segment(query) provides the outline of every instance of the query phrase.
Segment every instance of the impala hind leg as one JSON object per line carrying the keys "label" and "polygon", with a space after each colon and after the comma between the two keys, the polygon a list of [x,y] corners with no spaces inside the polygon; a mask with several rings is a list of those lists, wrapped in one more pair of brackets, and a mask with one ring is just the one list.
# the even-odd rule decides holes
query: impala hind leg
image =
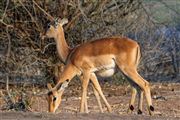
{"label": "impala hind leg", "polygon": [[129,107],[127,113],[132,113],[132,112],[134,109],[135,100],[138,93],[138,112],[136,113],[141,114],[142,114],[142,110],[143,98],[143,91],[139,88],[137,87],[139,86],[135,86],[135,88],[133,85],[132,90],[132,95],[129,103]]}
{"label": "impala hind leg", "polygon": [[[136,70],[128,68],[122,70],[124,73],[125,74],[133,80],[133,82],[134,82],[142,89],[145,94],[148,106],[148,110],[150,115],[153,115],[154,107],[152,105],[151,93],[150,92],[149,82],[148,82],[141,77],[137,72]],[[143,94],[142,92],[141,94]]]}
{"label": "impala hind leg", "polygon": [[134,109],[134,105],[137,93],[137,92],[136,88],[132,87],[132,93],[131,98],[129,103],[129,107],[127,113],[132,113],[132,112]]}
{"label": "impala hind leg", "polygon": [[103,93],[98,81],[96,76],[93,72],[93,74],[91,74],[91,80],[94,85],[94,86],[103,100],[105,104],[106,105],[109,112],[112,112],[112,109],[110,105],[107,101]]}
{"label": "impala hind leg", "polygon": [[94,84],[92,84],[92,89],[93,87],[94,94],[98,103],[99,108],[101,113],[103,113],[102,104],[101,105],[100,97],[98,92],[94,86]]}
{"label": "impala hind leg", "polygon": [[136,113],[141,114],[142,114],[142,108],[143,100],[143,96],[144,92],[142,90],[138,89],[138,99],[139,97],[138,104],[138,112]]}
{"label": "impala hind leg", "polygon": [[126,66],[122,64],[120,63],[122,62],[116,62],[116,63],[121,71],[129,78],[137,85],[142,89],[145,94],[147,102],[149,114],[152,115],[153,115],[154,107],[152,106],[152,102],[150,90],[149,82],[148,82],[145,80],[138,74],[135,66],[130,66],[126,65]]}

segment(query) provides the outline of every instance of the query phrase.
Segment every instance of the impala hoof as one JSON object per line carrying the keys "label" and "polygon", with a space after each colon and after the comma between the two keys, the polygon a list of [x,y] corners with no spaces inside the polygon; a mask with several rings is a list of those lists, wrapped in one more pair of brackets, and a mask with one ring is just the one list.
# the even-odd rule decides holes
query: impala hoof
{"label": "impala hoof", "polygon": [[139,109],[137,113],[140,115],[142,114],[142,111],[140,110]]}
{"label": "impala hoof", "polygon": [[129,105],[131,106],[129,107],[132,112],[134,110],[134,106],[133,105]]}
{"label": "impala hoof", "polygon": [[154,115],[154,111],[153,113],[154,110],[154,107],[152,106],[150,106],[149,109],[149,113],[152,117]]}
{"label": "impala hoof", "polygon": [[150,106],[150,110],[153,111],[154,111],[154,107],[152,106]]}

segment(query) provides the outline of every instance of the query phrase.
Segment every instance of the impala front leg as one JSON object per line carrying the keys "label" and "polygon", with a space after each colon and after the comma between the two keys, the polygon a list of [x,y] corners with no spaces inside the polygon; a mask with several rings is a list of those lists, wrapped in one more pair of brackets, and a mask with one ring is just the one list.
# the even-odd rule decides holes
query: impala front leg
{"label": "impala front leg", "polygon": [[72,65],[74,64],[69,63],[69,64],[65,66],[64,70],[61,75],[61,76],[58,81],[54,88],[51,89],[51,91],[56,91],[60,89],[58,88],[60,88],[62,83],[66,81],[71,81],[73,77],[79,73],[79,71],[76,66]]}
{"label": "impala front leg", "polygon": [[80,112],[82,113],[83,112],[88,113],[87,98],[87,89],[89,82],[90,75],[90,71],[84,71],[83,74],[82,89],[82,94],[81,101]]}
{"label": "impala front leg", "polygon": [[[101,103],[99,94],[94,85],[95,84],[91,84],[93,89],[93,91],[99,106],[100,112],[103,113],[102,104]],[[79,77],[81,81],[82,84],[83,82],[83,76],[79,76]],[[85,104],[85,108],[88,108],[88,106],[86,102]],[[89,79],[94,79],[92,77]],[[92,82],[94,81],[92,80],[91,80]]]}

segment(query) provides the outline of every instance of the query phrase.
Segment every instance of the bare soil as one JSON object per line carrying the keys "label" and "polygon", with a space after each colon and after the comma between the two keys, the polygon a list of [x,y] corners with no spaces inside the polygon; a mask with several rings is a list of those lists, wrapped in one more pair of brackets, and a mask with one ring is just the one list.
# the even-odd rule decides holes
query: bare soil
{"label": "bare soil", "polygon": [[[152,83],[151,89],[152,89],[153,104],[155,108],[155,116],[149,116],[146,106],[146,102],[144,98],[143,111],[143,115],[137,115],[137,99],[136,102],[135,109],[132,114],[127,114],[127,109],[131,94],[130,87],[126,85],[121,86],[104,84],[102,85],[103,91],[108,101],[111,105],[113,109],[113,113],[108,113],[106,107],[103,105],[104,113],[100,113],[98,105],[93,93],[91,87],[89,88],[88,97],[88,106],[90,113],[86,114],[80,114],[79,111],[80,99],[81,93],[81,89],[79,86],[71,85],[69,87],[64,94],[62,103],[56,113],[54,114],[47,113],[47,104],[45,96],[31,96],[31,106],[30,111],[22,111],[6,110],[0,109],[0,120],[6,120],[13,119],[18,120],[23,119],[23,120],[54,119],[59,119],[64,120],[68,119],[89,120],[95,119],[102,120],[117,119],[128,120],[132,119],[137,120],[145,119],[148,120],[152,119],[159,120],[163,119],[172,120],[180,120],[180,83],[168,84],[162,84]],[[1,98],[0,103],[0,107],[4,106],[6,103]]]}

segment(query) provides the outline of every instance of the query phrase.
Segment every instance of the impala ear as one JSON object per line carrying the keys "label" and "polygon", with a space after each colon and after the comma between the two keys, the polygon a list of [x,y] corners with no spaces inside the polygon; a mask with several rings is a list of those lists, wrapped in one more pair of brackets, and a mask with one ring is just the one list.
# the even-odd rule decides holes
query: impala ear
{"label": "impala ear", "polygon": [[50,91],[52,89],[52,85],[49,83],[47,83],[47,86]]}
{"label": "impala ear", "polygon": [[61,25],[62,26],[68,23],[68,19],[66,18],[64,18],[59,22]]}

